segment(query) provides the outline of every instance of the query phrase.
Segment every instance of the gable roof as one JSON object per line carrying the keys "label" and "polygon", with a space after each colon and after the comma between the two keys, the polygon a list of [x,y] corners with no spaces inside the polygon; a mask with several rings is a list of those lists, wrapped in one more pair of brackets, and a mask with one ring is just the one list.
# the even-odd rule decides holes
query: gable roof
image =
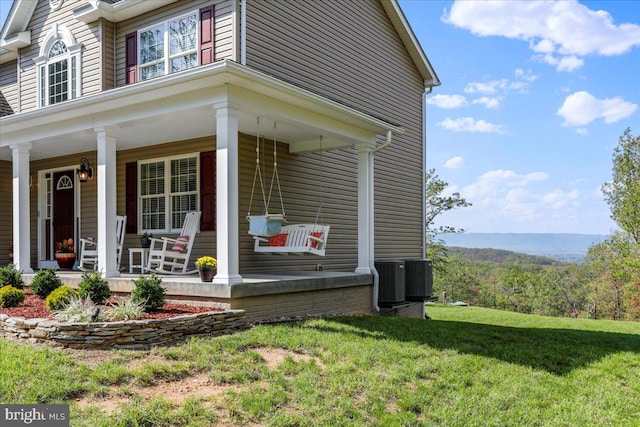
{"label": "gable roof", "polygon": [[[138,0],[121,0],[113,2],[94,0],[84,0],[84,4],[74,10],[74,18],[87,23],[103,18],[113,22],[118,22],[141,14],[177,1],[178,0],[156,0],[152,1]],[[10,61],[17,58],[18,49],[30,45],[31,37],[26,28],[36,7],[38,2],[33,0],[14,0],[6,21],[0,33],[0,64]],[[425,87],[439,86],[441,83],[410,26],[397,0],[379,0],[423,79]]]}
{"label": "gable roof", "polygon": [[439,86],[441,83],[431,64],[423,50],[419,42],[400,7],[397,0],[380,0],[382,5],[399,35],[403,43],[414,63],[418,69],[424,81],[424,87],[430,87]]}

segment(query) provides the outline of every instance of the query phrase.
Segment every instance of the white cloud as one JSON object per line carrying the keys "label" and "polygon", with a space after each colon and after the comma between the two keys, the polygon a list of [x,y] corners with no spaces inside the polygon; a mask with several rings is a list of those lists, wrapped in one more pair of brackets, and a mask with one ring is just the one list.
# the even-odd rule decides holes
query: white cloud
{"label": "white cloud", "polygon": [[580,135],[584,136],[589,135],[589,133],[588,129],[584,128],[576,128],[575,130],[578,135]]}
{"label": "white cloud", "polygon": [[584,64],[583,60],[575,56],[557,57],[550,53],[548,53],[543,56],[539,55],[533,57],[536,59],[547,64],[556,66],[557,71],[573,71],[578,68],[579,68]]}
{"label": "white cloud", "polygon": [[450,159],[445,162],[444,167],[450,169],[459,169],[463,167],[464,165],[464,160],[461,156],[457,156]]}
{"label": "white cloud", "polygon": [[615,24],[611,15],[603,10],[594,11],[577,1],[475,1],[457,1],[441,16],[444,22],[466,29],[479,36],[502,36],[507,38],[528,41],[530,49],[546,62],[556,66],[558,71],[573,71],[584,63],[580,58],[589,55],[621,55],[640,45],[640,26],[632,23]]}
{"label": "white cloud", "polygon": [[516,69],[514,72],[515,80],[510,80],[505,78],[501,79],[491,80],[483,82],[472,82],[468,83],[464,90],[465,93],[477,93],[485,95],[493,95],[499,93],[504,93],[504,94],[512,92],[522,93],[526,93],[531,83],[540,78],[530,70]]}
{"label": "white cloud", "polygon": [[471,117],[465,117],[454,119],[448,117],[443,121],[438,123],[438,125],[445,129],[460,132],[485,133],[507,134],[506,129],[503,125],[499,125],[484,121],[485,120],[477,120]]}
{"label": "white cloud", "polygon": [[465,97],[461,95],[452,95],[438,94],[431,97],[426,98],[426,103],[432,105],[445,109],[452,109],[459,108],[469,105]]}
{"label": "white cloud", "polygon": [[500,103],[500,99],[493,97],[482,97],[472,101],[473,104],[481,104],[490,109],[494,109],[498,107]]}
{"label": "white cloud", "polygon": [[610,98],[599,100],[589,93],[585,91],[580,91],[567,96],[563,104],[556,113],[564,119],[563,126],[584,126],[597,119],[603,119],[605,123],[614,123],[630,116],[637,110],[638,106],[619,97]]}
{"label": "white cloud", "polygon": [[460,194],[473,206],[450,213],[442,219],[443,223],[479,232],[584,232],[602,228],[610,223],[606,209],[602,210],[585,212],[583,204],[586,200],[597,200],[603,205],[601,194],[598,198],[574,188],[546,188],[550,183],[550,176],[545,172],[539,171],[528,173],[521,173],[506,169],[496,169],[478,176],[472,184],[459,189]]}
{"label": "white cloud", "polygon": [[508,82],[505,78],[501,80],[495,80],[487,82],[471,82],[465,87],[464,92],[469,93],[473,93],[492,94],[496,93],[499,89],[503,89],[507,86]]}

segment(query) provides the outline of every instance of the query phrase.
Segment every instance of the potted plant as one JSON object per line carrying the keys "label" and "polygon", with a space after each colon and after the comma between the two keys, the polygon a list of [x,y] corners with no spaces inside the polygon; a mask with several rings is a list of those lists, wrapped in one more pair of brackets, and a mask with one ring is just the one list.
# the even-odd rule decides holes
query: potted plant
{"label": "potted plant", "polygon": [[142,248],[149,248],[151,244],[151,238],[153,238],[153,234],[146,232],[140,236],[140,243]]}
{"label": "potted plant", "polygon": [[199,272],[200,277],[202,282],[211,282],[216,272],[217,263],[216,259],[210,256],[204,256],[196,259],[195,265]]}
{"label": "potted plant", "polygon": [[76,255],[74,251],[74,242],[72,238],[67,238],[69,239],[64,239],[60,242],[56,242],[55,255],[56,260],[58,264],[61,269],[71,269],[75,263]]}

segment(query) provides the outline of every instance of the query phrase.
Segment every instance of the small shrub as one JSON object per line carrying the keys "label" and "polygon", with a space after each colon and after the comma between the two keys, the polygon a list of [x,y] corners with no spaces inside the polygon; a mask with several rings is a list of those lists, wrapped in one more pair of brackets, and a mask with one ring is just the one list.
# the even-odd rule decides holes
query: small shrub
{"label": "small shrub", "polygon": [[89,297],[97,305],[103,304],[111,295],[111,290],[109,289],[108,282],[101,277],[100,272],[95,272],[82,273],[82,279],[79,285],[79,295],[83,297]]}
{"label": "small shrub", "polygon": [[61,286],[62,286],[62,282],[56,274],[54,269],[51,268],[49,269],[40,270],[34,277],[30,285],[29,286],[32,292],[42,298],[46,298],[51,292]]}
{"label": "small shrub", "polygon": [[46,305],[47,309],[51,311],[60,310],[64,308],[69,302],[72,297],[77,297],[79,292],[70,287],[65,285],[57,288],[49,294],[46,298]]}
{"label": "small shrub", "polygon": [[98,321],[102,320],[100,316],[100,310],[92,301],[90,297],[78,297],[72,296],[67,305],[54,313],[54,318],[59,321],[76,323],[85,322]]}
{"label": "small shrub", "polygon": [[131,294],[131,299],[135,301],[143,303],[148,310],[152,310],[160,307],[164,304],[166,289],[161,286],[162,282],[161,278],[154,273],[149,276],[142,276],[136,280],[134,280],[135,287]]}
{"label": "small shrub", "polygon": [[0,268],[0,288],[6,285],[10,285],[17,289],[24,289],[24,283],[22,277],[22,272],[16,269],[13,264],[9,264],[6,266]]}
{"label": "small shrub", "polygon": [[6,285],[0,289],[0,307],[6,308],[15,307],[22,303],[25,298],[25,294],[23,290],[14,287],[10,285]]}
{"label": "small shrub", "polygon": [[113,321],[130,320],[140,319],[144,316],[145,308],[144,302],[134,300],[130,298],[118,298],[117,303],[108,309],[105,314],[106,319]]}

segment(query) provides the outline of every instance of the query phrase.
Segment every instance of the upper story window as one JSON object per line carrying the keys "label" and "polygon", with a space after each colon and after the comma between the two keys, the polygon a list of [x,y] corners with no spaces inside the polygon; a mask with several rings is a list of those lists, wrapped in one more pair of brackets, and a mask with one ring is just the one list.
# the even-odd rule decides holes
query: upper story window
{"label": "upper story window", "polygon": [[171,19],[137,31],[126,36],[126,83],[132,83],[166,75],[210,63],[214,61],[214,6],[209,6],[196,11]]}
{"label": "upper story window", "polygon": [[43,107],[79,97],[81,89],[80,59],[81,45],[76,43],[75,39],[66,27],[54,24],[45,39],[40,50],[40,56],[35,59],[38,72],[38,106]]}
{"label": "upper story window", "polygon": [[198,21],[197,12],[174,19],[143,30],[138,33],[138,52],[140,80],[146,80],[156,77],[184,70],[198,65]]}

